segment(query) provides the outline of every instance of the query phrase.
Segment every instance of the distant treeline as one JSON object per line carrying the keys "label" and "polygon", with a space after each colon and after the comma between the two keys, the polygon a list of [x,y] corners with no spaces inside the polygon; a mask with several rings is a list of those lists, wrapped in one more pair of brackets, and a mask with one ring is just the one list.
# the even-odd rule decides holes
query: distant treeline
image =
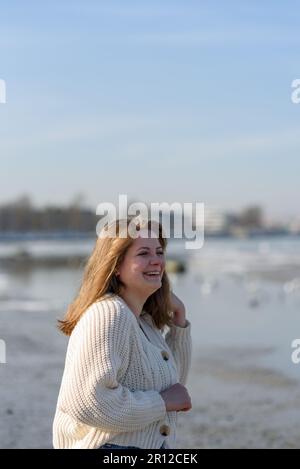
{"label": "distant treeline", "polygon": [[0,205],[0,231],[4,232],[11,231],[15,232],[34,231],[71,231],[90,232],[94,231],[99,218],[92,210],[82,207],[75,203],[66,207],[48,206],[39,209],[33,206],[28,197],[22,197],[15,201],[7,204]]}
{"label": "distant treeline", "polygon": [[[0,232],[4,233],[9,232],[29,232],[27,231],[50,232],[67,231],[87,233],[95,232],[96,226],[100,218],[95,212],[88,208],[83,208],[80,198],[76,199],[66,207],[50,206],[46,206],[42,208],[35,207],[28,196],[23,196],[12,202],[0,205]],[[250,206],[242,211],[240,214],[228,215],[228,227],[240,227],[248,229],[263,228],[263,215],[260,206]]]}

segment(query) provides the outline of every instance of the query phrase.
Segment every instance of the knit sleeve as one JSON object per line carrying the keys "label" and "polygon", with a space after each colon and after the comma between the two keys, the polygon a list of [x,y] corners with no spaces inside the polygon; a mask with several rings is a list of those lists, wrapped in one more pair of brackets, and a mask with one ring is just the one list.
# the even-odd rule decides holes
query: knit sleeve
{"label": "knit sleeve", "polygon": [[167,333],[166,332],[165,340],[167,344],[171,350],[176,363],[179,374],[179,381],[182,385],[186,385],[188,374],[190,369],[191,363],[192,348],[191,329],[191,325],[190,321],[186,320],[187,322],[186,327],[181,327],[172,325]]}
{"label": "knit sleeve", "polygon": [[128,313],[113,301],[97,301],[84,314],[76,326],[71,336],[68,348],[67,359],[67,375],[62,386],[62,410],[81,423],[100,428],[104,431],[123,432],[139,430],[156,421],[165,417],[166,413],[165,403],[157,390],[131,390],[117,382],[120,373],[124,373],[129,365],[130,357],[130,336],[132,329],[132,318],[128,317]]}

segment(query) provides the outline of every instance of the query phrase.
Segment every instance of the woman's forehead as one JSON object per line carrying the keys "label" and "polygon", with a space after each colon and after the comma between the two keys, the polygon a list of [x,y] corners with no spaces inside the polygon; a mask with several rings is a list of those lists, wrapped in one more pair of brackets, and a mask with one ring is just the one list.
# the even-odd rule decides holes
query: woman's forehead
{"label": "woman's forehead", "polygon": [[135,248],[144,247],[142,246],[151,248],[156,247],[160,247],[161,245],[159,239],[156,237],[151,238],[149,237],[145,237],[139,236],[133,241],[133,245]]}

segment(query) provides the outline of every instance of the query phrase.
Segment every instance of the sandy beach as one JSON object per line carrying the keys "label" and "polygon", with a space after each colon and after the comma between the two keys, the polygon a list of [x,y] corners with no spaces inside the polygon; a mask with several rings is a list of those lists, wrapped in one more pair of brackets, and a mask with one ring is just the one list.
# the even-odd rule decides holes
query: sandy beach
{"label": "sandy beach", "polygon": [[[273,370],[255,366],[256,359],[269,354],[269,349],[254,349],[240,349],[200,350],[194,355],[190,378],[187,386],[192,396],[193,407],[190,412],[179,413],[177,448],[296,448],[300,446],[300,395],[299,382]],[[51,427],[63,364],[66,341],[53,327],[53,316],[36,313],[28,314],[24,323],[23,314],[1,316],[1,327],[6,321],[6,341],[8,345],[7,365],[1,365],[1,386],[0,390],[1,410],[0,442],[2,448],[51,448]],[[18,331],[21,322],[24,330]]]}
{"label": "sandy beach", "polygon": [[198,357],[198,363],[194,362],[189,387],[193,397],[193,409],[186,415],[179,414],[179,427],[178,444],[181,448],[300,448],[300,430],[299,426],[300,410],[300,395],[299,382],[270,369],[260,368],[245,360],[245,355],[267,355],[267,350],[251,350],[243,349],[231,351],[223,351],[221,359],[213,354],[205,353]]}

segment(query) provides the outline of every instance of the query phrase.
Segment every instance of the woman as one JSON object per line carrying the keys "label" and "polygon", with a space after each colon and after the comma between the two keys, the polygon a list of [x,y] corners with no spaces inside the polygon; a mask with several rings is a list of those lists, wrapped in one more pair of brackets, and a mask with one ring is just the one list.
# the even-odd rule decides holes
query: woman
{"label": "woman", "polygon": [[[171,292],[165,268],[165,258],[166,240],[163,236],[161,225],[148,222],[145,226],[137,223],[138,236],[134,238],[128,234],[125,238],[121,227],[128,227],[133,218],[118,220],[105,229],[105,236],[99,236],[93,252],[86,265],[82,284],[77,297],[69,307],[65,319],[58,324],[62,332],[70,336],[61,386],[53,426],[53,443],[55,448],[174,448],[176,439],[176,424],[177,412],[191,410],[191,399],[185,387],[191,359],[191,323],[186,319],[184,304]],[[157,226],[156,237],[150,237],[152,227]],[[115,230],[115,236],[108,236],[112,226]],[[163,333],[165,326],[170,327],[164,339]]]}

